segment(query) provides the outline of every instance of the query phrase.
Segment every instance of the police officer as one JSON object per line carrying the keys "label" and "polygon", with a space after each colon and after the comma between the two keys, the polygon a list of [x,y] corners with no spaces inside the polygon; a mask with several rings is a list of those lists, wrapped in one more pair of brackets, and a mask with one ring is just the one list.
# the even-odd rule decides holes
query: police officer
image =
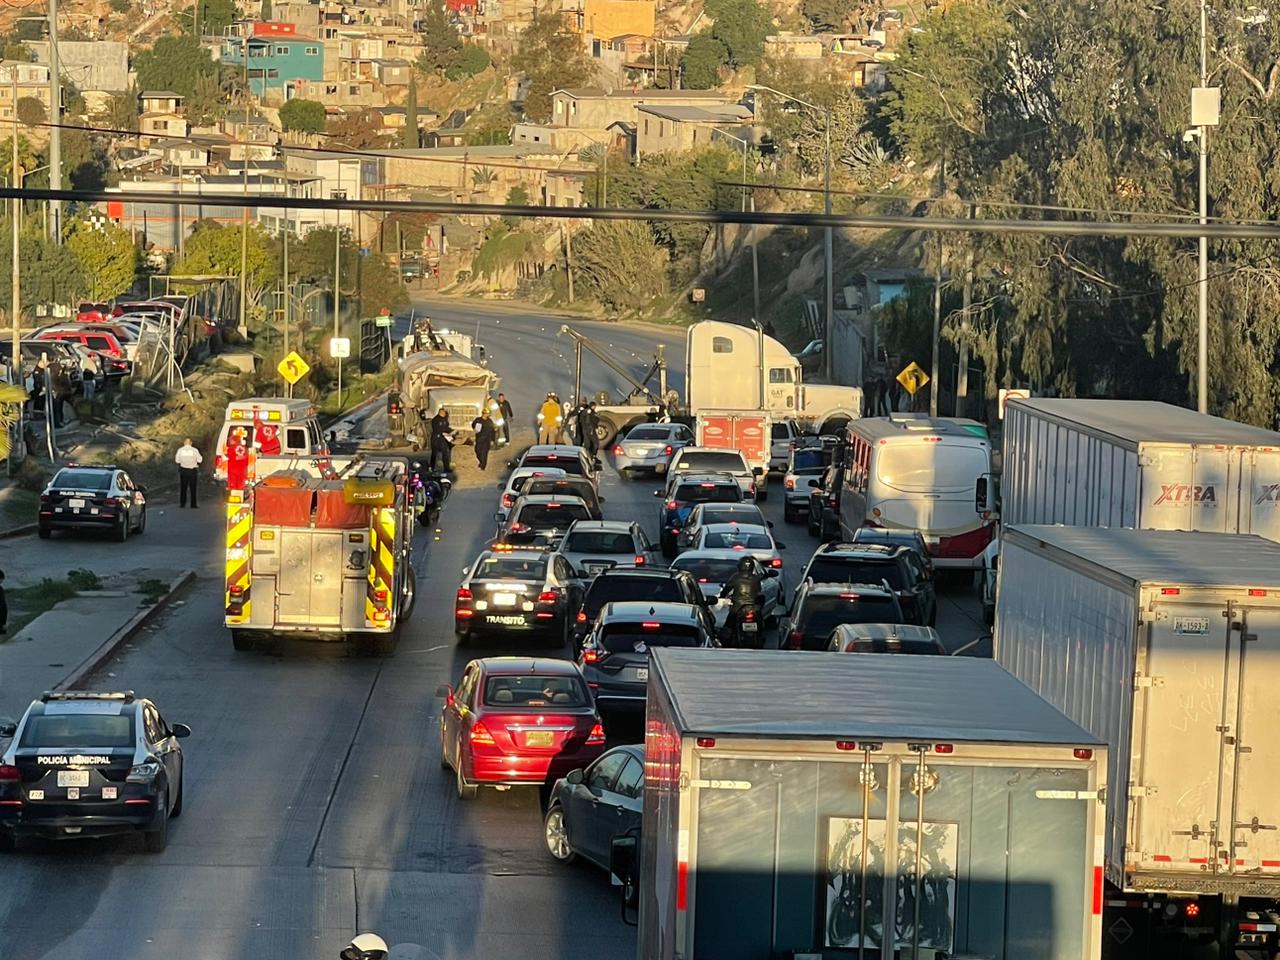
{"label": "police officer", "polygon": [[731,643],[737,638],[737,626],[744,608],[754,607],[758,610],[762,609],[763,597],[762,579],[758,571],[757,561],[753,557],[747,556],[739,560],[737,570],[723,586],[720,594],[721,598],[729,598],[731,604],[726,623],[726,629]]}
{"label": "police officer", "polygon": [[481,413],[471,424],[474,434],[475,452],[479,468],[483,471],[487,469],[487,462],[490,449],[496,440],[496,429],[490,415],[490,411],[486,407]]}
{"label": "police officer", "polygon": [[596,411],[596,402],[592,401],[581,410],[578,420],[580,443],[594,462],[598,459],[599,444],[597,433],[600,418]]}
{"label": "police officer", "polygon": [[442,465],[438,468],[445,473],[452,472],[451,458],[453,442],[452,431],[446,409],[442,406],[435,417],[431,421],[431,450],[432,470],[437,469],[437,461]]}
{"label": "police officer", "polygon": [[514,415],[512,406],[506,397],[504,393],[500,392],[497,395],[498,410],[503,419],[502,430],[503,428],[503,444],[510,443],[510,426]]}

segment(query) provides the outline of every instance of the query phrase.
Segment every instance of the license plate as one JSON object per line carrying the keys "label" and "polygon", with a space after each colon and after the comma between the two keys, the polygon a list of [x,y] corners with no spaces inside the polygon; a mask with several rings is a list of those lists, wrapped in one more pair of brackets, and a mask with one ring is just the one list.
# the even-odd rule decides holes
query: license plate
{"label": "license plate", "polygon": [[612,565],[601,563],[589,563],[585,565],[585,569],[592,574],[597,574],[609,568]]}
{"label": "license plate", "polygon": [[516,603],[516,595],[512,593],[497,593],[490,596],[494,606],[501,607],[513,607]]}
{"label": "license plate", "polygon": [[525,740],[526,746],[533,747],[550,747],[554,745],[554,734],[550,731],[529,731],[525,733]]}
{"label": "license plate", "polygon": [[754,622],[745,622],[741,624],[743,632],[751,633],[752,632],[757,632],[758,625]]}
{"label": "license plate", "polygon": [[648,668],[636,668],[636,675],[638,681],[647,681],[649,672]]}
{"label": "license plate", "polygon": [[648,456],[652,452],[652,448],[645,447],[634,448],[633,456],[640,457]]}
{"label": "license plate", "polygon": [[69,506],[75,508],[82,508],[86,506],[86,500],[79,498],[71,498],[67,501]]}
{"label": "license plate", "polygon": [[89,771],[65,770],[57,772],[57,785],[60,787],[87,787],[89,783]]}
{"label": "license plate", "polygon": [[487,622],[499,625],[504,625],[521,626],[525,624],[525,620],[523,616],[501,615],[496,616],[488,616]]}

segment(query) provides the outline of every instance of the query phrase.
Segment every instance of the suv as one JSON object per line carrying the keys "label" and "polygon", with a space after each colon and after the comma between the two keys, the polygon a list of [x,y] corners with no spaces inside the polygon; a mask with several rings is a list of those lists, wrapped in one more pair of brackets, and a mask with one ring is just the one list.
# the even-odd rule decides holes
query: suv
{"label": "suv", "polygon": [[892,529],[864,526],[854,530],[851,542],[857,544],[894,544],[904,546],[914,551],[931,579],[934,575],[934,566],[924,537],[921,531],[913,529],[899,528]]}
{"label": "suv", "polygon": [[904,612],[905,622],[934,627],[936,622],[937,606],[934,584],[914,549],[896,544],[836,543],[820,545],[808,562],[800,579],[824,583],[886,583],[895,593]]}
{"label": "suv", "polygon": [[626,568],[616,567],[599,573],[588,587],[575,624],[575,638],[578,642],[588,633],[601,610],[607,603],[629,600],[633,601],[689,604],[703,608],[703,621],[708,629],[714,629],[714,614],[703,605],[710,602],[703,599],[703,593],[694,578],[688,572],[654,568]]}
{"label": "suv", "polygon": [[802,438],[802,434],[794,420],[790,418],[773,421],[771,428],[770,461],[770,470],[776,472],[786,471],[789,454]]}
{"label": "suv", "polygon": [[810,489],[810,494],[808,517],[808,533],[826,542],[836,539],[840,533],[839,512],[840,498],[844,480],[845,468],[842,464],[833,463],[824,470],[818,487]]}
{"label": "suv", "polygon": [[37,530],[40,538],[49,539],[56,528],[77,528],[110,529],[118,542],[126,541],[130,533],[143,534],[146,524],[146,497],[144,488],[136,486],[127,473],[113,466],[95,466],[70,464],[56,473],[40,496]]}
{"label": "suv", "polygon": [[702,615],[703,607],[699,604],[624,601],[609,603],[601,611],[579,654],[579,664],[600,708],[608,705],[616,708],[643,710],[645,706],[649,659],[648,651],[655,646],[713,647],[717,644]]}
{"label": "suv", "polygon": [[522,491],[522,495],[550,495],[562,498],[567,497],[577,497],[585,503],[592,519],[599,520],[603,519],[602,503],[603,499],[599,495],[595,486],[591,481],[582,477],[568,475],[559,477],[538,476],[528,480]]}
{"label": "suv", "polygon": [[181,814],[183,803],[183,754],[179,741],[192,732],[183,724],[167,724],[152,701],[135,697],[134,692],[102,693],[71,691],[46,694],[31,703],[19,723],[0,726],[0,736],[12,737],[0,759],[0,847],[12,848],[15,836],[94,837],[141,831],[148,851],[158,852],[166,848],[168,820]]}
{"label": "suv", "polygon": [[[739,451],[715,448],[689,446],[677,451],[670,465],[667,486],[668,491],[686,475],[720,473],[732,476],[742,490],[744,500],[766,499],[758,495],[756,474]],[[759,494],[765,493],[762,487]]]}
{"label": "suv", "polygon": [[590,512],[587,506],[580,498],[545,495],[521,495],[503,520],[501,514],[494,514],[500,525],[496,538],[498,542],[510,544],[527,544],[539,542],[549,547],[555,547],[563,535],[575,521],[590,519]]}
{"label": "suv", "polygon": [[783,489],[784,497],[784,522],[797,522],[802,514],[809,512],[812,491],[821,484],[822,477],[831,461],[831,453],[820,445],[793,447],[789,452],[784,469]]}
{"label": "suv", "polygon": [[796,589],[791,616],[780,625],[784,649],[822,651],[829,649],[831,639],[836,628],[845,623],[905,623],[897,598],[893,592],[882,585],[818,583],[806,580]]}
{"label": "suv", "polygon": [[[677,554],[677,539],[694,506],[699,503],[737,503],[744,499],[740,485],[731,477],[721,474],[691,474],[682,476],[669,487],[659,513],[660,544],[664,557],[671,558]],[[663,492],[655,490],[655,496],[664,497]]]}
{"label": "suv", "polygon": [[510,474],[500,500],[499,512],[504,521],[508,511],[513,507],[525,484],[533,477],[551,476],[558,477],[568,476],[563,470],[558,468],[524,467],[517,467]]}
{"label": "suv", "polygon": [[560,544],[557,553],[568,561],[572,569],[585,577],[593,577],[609,569],[617,567],[644,567],[653,559],[654,549],[640,525],[633,521],[592,519],[573,523]]}
{"label": "suv", "polygon": [[518,467],[549,467],[563,469],[567,474],[585,477],[594,483],[598,483],[595,465],[582,447],[564,444],[535,444],[526,451],[519,462]]}
{"label": "suv", "polygon": [[470,567],[464,568],[462,582],[457,591],[455,603],[455,632],[461,644],[482,629],[502,628],[523,631],[546,629],[556,638],[567,639],[569,630],[583,599],[583,586],[567,563],[555,555],[534,549],[484,550]]}
{"label": "suv", "polygon": [[702,526],[717,523],[738,523],[772,528],[773,524],[766,519],[761,508],[756,503],[726,503],[709,502],[695,504],[688,516],[682,529],[676,539],[677,550],[682,551],[690,547]]}

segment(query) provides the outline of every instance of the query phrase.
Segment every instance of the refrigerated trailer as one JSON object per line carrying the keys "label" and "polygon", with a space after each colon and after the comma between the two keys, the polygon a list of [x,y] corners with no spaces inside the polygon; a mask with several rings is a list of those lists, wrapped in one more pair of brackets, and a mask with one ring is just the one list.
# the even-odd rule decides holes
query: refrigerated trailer
{"label": "refrigerated trailer", "polygon": [[1168,404],[1146,401],[1034,398],[1009,400],[1005,414],[1001,517],[1005,524],[1054,524],[1253,533],[1280,541],[1280,433],[1207,415]]}
{"label": "refrigerated trailer", "polygon": [[1187,942],[1219,943],[1219,957],[1275,957],[1280,903],[1280,578],[1280,545],[1256,536],[1035,525],[1004,528],[993,647],[998,661],[1091,734],[1108,742],[1109,750],[1104,945],[1116,955],[1168,956]]}
{"label": "refrigerated trailer", "polygon": [[982,957],[992,960],[1076,960],[1099,957],[1105,747],[990,660],[890,655],[662,648],[650,651],[639,877],[639,957],[643,960],[768,960],[785,957],[909,958]]}

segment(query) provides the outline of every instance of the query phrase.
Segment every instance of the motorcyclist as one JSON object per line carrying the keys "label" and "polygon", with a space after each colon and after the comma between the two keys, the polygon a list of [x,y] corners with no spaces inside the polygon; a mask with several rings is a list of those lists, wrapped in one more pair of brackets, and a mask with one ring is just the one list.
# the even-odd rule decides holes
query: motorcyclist
{"label": "motorcyclist", "polygon": [[[731,641],[738,637],[738,626],[744,611],[750,607],[755,607],[758,617],[763,605],[763,581],[757,561],[753,557],[745,556],[739,560],[736,572],[723,585],[720,597],[730,599],[730,609],[726,622],[726,630]],[[757,633],[757,642],[763,639]]]}

